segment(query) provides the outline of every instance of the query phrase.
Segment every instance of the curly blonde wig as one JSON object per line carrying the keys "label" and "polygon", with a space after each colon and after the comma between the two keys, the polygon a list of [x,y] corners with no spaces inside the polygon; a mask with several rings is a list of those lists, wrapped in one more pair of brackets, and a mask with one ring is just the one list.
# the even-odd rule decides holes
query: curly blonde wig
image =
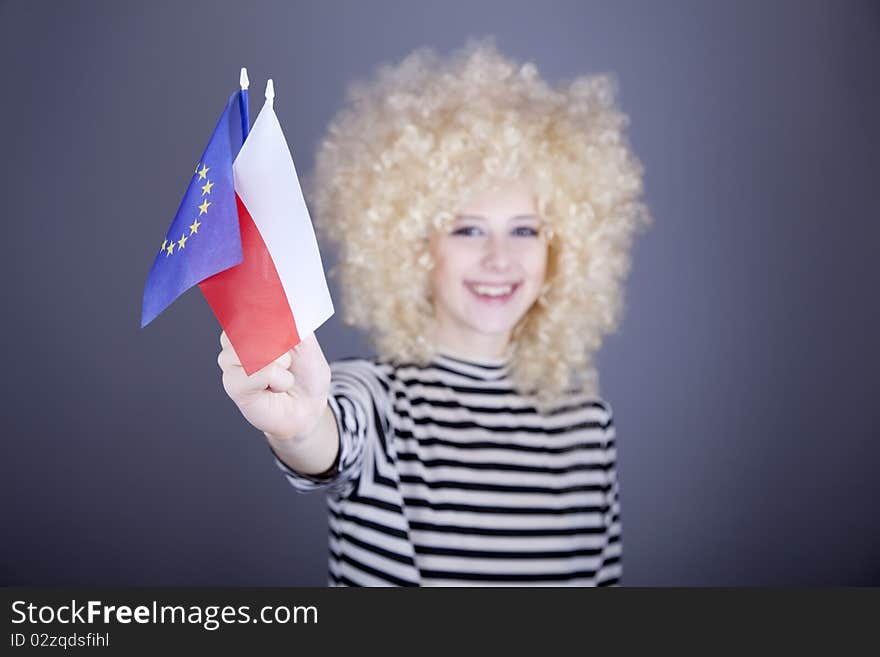
{"label": "curly blonde wig", "polygon": [[492,38],[471,41],[444,59],[427,47],[417,50],[395,65],[382,65],[371,80],[350,85],[346,105],[331,122],[317,153],[315,170],[305,187],[320,235],[338,245],[339,263],[332,273],[341,280],[345,322],[368,331],[380,357],[394,362],[426,363],[436,351],[431,339],[430,271],[434,263],[428,246],[432,231],[443,229],[460,201],[500,180],[533,180],[538,212],[551,230],[545,291],[514,329],[509,349],[512,376],[517,390],[550,401],[569,389],[599,395],[594,358],[604,335],[616,330],[622,313],[623,282],[628,272],[633,234],[653,221],[641,200],[643,168],[630,149],[623,133],[629,119],[615,107],[615,82],[608,75],[583,76],[554,87],[542,79],[533,63],[519,64],[499,53]]}

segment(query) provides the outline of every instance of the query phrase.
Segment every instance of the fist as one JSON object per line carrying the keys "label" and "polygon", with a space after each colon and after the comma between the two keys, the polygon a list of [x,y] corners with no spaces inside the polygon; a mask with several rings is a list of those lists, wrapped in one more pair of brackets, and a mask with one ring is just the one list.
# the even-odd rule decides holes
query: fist
{"label": "fist", "polygon": [[224,390],[242,414],[253,426],[277,439],[294,439],[307,436],[317,425],[326,406],[330,383],[330,368],[314,334],[306,335],[299,344],[262,369],[249,376],[245,373],[240,360],[226,334],[223,330],[220,335],[221,350],[218,359]]}

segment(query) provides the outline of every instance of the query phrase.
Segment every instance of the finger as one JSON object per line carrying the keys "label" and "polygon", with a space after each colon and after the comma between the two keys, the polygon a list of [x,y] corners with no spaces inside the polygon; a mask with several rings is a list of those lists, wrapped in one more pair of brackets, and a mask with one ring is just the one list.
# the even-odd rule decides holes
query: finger
{"label": "finger", "polygon": [[291,370],[297,379],[296,384],[305,394],[314,395],[326,393],[330,377],[330,368],[313,333],[304,338],[300,344],[292,351],[292,363]]}
{"label": "finger", "polygon": [[242,365],[234,351],[230,348],[224,348],[218,356],[217,361],[220,368],[225,371],[235,367],[242,368]]}
{"label": "finger", "polygon": [[237,399],[249,394],[266,389],[273,370],[278,366],[271,362],[269,365],[248,376],[242,367],[234,367],[224,371],[223,378],[224,387],[229,395],[232,399]]}
{"label": "finger", "polygon": [[241,398],[246,385],[246,375],[244,375],[243,368],[232,368],[223,370],[222,379],[223,387],[229,397],[237,402]]}
{"label": "finger", "polygon": [[[222,371],[235,367],[241,368],[242,365],[238,357],[227,341],[227,344],[218,356],[217,362]],[[291,361],[290,352],[286,352],[272,362],[285,370],[289,368]]]}
{"label": "finger", "polygon": [[290,351],[287,351],[275,360],[274,362],[278,365],[283,369],[286,370],[290,367],[292,359]]}
{"label": "finger", "polygon": [[231,351],[234,356],[235,356],[235,360],[241,362],[236,352],[234,347],[231,342],[225,331],[221,331],[220,337],[221,351]]}
{"label": "finger", "polygon": [[303,336],[298,344],[294,348],[295,352],[300,352],[304,351],[313,350],[317,347],[319,348],[316,338],[313,331],[305,336]]}
{"label": "finger", "polygon": [[295,371],[297,364],[300,363],[312,365],[319,362],[327,362],[313,332],[301,339],[301,341],[292,349],[291,354]]}
{"label": "finger", "polygon": [[278,364],[274,364],[268,379],[268,389],[274,392],[286,392],[292,389],[294,382],[294,375],[288,370],[279,366]]}

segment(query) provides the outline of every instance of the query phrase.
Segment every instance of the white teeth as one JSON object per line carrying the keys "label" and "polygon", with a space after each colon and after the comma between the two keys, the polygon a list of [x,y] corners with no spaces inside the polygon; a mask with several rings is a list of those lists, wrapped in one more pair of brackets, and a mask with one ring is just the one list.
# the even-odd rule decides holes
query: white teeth
{"label": "white teeth", "polygon": [[472,284],[471,287],[477,294],[496,297],[499,296],[504,296],[510,293],[513,289],[513,285],[510,284],[506,285],[490,285]]}

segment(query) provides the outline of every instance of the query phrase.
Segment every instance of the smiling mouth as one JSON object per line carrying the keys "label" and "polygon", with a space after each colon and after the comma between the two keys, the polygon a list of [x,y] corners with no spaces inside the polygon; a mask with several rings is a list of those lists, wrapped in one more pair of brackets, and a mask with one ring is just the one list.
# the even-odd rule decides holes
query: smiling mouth
{"label": "smiling mouth", "polygon": [[491,302],[502,303],[510,299],[522,283],[487,284],[483,283],[466,282],[465,285],[476,297],[485,302]]}

